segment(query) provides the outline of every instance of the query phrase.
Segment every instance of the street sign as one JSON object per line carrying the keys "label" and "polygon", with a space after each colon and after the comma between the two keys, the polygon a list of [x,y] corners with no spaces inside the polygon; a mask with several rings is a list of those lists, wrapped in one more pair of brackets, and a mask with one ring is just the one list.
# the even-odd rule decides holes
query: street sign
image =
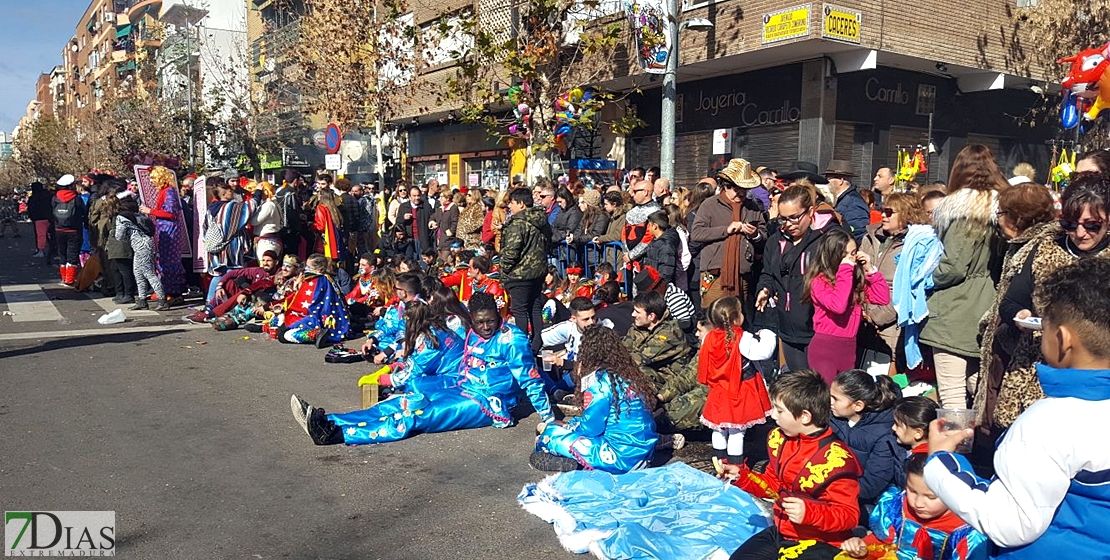
{"label": "street sign", "polygon": [[862,13],[855,11],[825,3],[823,11],[823,19],[822,34],[824,38],[855,44],[861,44]]}
{"label": "street sign", "polygon": [[340,154],[325,154],[325,166],[326,170],[333,171],[339,171],[342,167],[342,158]]}
{"label": "street sign", "polygon": [[342,135],[339,126],[334,123],[329,123],[325,132],[325,146],[329,154],[337,154],[340,149],[342,141]]}
{"label": "street sign", "polygon": [[811,5],[807,4],[789,8],[766,14],[763,16],[762,44],[766,44],[809,35],[809,26]]}

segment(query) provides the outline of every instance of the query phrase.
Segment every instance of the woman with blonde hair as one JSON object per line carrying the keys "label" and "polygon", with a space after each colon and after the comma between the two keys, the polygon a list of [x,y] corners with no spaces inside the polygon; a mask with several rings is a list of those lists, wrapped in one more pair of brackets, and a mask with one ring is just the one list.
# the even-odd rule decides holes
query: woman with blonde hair
{"label": "woman with blonde hair", "polygon": [[486,213],[480,190],[472,187],[466,194],[459,202],[463,208],[459,214],[456,235],[462,240],[464,247],[472,249],[480,246],[484,218]]}
{"label": "woman with blonde hair", "polygon": [[978,323],[982,316],[990,307],[996,295],[996,283],[1001,267],[1001,258],[1004,251],[996,226],[996,210],[999,191],[1009,188],[988,147],[974,143],[961,150],[953,164],[946,198],[934,209],[933,220],[937,235],[945,250],[932,275],[934,289],[927,299],[929,317],[921,331],[920,342],[932,348],[941,405],[948,408],[967,408],[969,390],[974,390],[979,369]]}
{"label": "woman with blonde hair", "polygon": [[271,183],[264,181],[259,183],[253,199],[256,203],[255,210],[251,217],[250,224],[254,227],[255,237],[254,249],[257,257],[260,261],[263,254],[269,251],[280,257],[283,253],[283,245],[279,235],[281,224],[280,213],[274,201],[274,189]]}

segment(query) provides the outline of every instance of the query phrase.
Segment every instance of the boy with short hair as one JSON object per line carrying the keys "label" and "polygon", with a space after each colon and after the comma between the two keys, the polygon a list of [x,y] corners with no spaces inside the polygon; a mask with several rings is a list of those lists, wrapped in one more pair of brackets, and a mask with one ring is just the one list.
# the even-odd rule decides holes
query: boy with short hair
{"label": "boy with short hair", "polygon": [[768,465],[763,473],[754,473],[745,465],[724,465],[724,475],[736,477],[734,484],[755,496],[774,499],[774,525],[755,535],[732,554],[732,560],[789,558],[802,560],[831,559],[838,553],[840,544],[853,536],[851,532],[859,520],[858,478],[863,472],[848,446],[836,438],[829,426],[830,396],[828,387],[816,371],[801,369],[782,374],[769,389],[773,409],[772,416],[779,426],[768,434]]}
{"label": "boy with short hair", "polygon": [[944,431],[937,419],[930,428],[929,442],[932,455],[924,468],[926,482],[954,513],[991,539],[999,547],[991,557],[1010,559],[1044,559],[1066,552],[1068,558],[1106,557],[1106,537],[1110,532],[1110,449],[1098,435],[1110,414],[1110,291],[1110,259],[1085,258],[1051,272],[1034,296],[1042,316],[1041,352],[1046,363],[1037,365],[1038,378],[1046,396],[1023,412],[1004,436],[994,456],[995,480],[978,479],[965,458],[954,453],[957,444],[973,434],[971,429]]}

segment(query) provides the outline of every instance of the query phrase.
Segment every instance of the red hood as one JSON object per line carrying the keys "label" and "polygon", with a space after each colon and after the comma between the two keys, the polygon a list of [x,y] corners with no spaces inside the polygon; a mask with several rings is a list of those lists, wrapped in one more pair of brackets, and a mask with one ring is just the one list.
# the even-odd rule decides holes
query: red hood
{"label": "red hood", "polygon": [[61,202],[66,203],[74,199],[77,195],[76,190],[66,189],[61,189],[56,192],[56,196]]}

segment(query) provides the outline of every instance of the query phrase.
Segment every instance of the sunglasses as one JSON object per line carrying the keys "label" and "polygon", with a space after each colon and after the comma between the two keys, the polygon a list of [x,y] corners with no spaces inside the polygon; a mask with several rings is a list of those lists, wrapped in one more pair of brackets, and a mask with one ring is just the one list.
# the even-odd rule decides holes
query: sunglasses
{"label": "sunglasses", "polygon": [[888,218],[893,216],[897,211],[890,208],[885,208],[881,211],[883,216]]}
{"label": "sunglasses", "polygon": [[1068,232],[1075,232],[1081,226],[1087,233],[1096,233],[1102,230],[1105,224],[1105,222],[1101,220],[1090,220],[1075,222],[1067,220],[1061,219],[1060,224],[1063,229]]}
{"label": "sunglasses", "polygon": [[773,188],[769,190],[769,195],[772,196],[779,196],[784,192],[783,189],[775,188]]}

